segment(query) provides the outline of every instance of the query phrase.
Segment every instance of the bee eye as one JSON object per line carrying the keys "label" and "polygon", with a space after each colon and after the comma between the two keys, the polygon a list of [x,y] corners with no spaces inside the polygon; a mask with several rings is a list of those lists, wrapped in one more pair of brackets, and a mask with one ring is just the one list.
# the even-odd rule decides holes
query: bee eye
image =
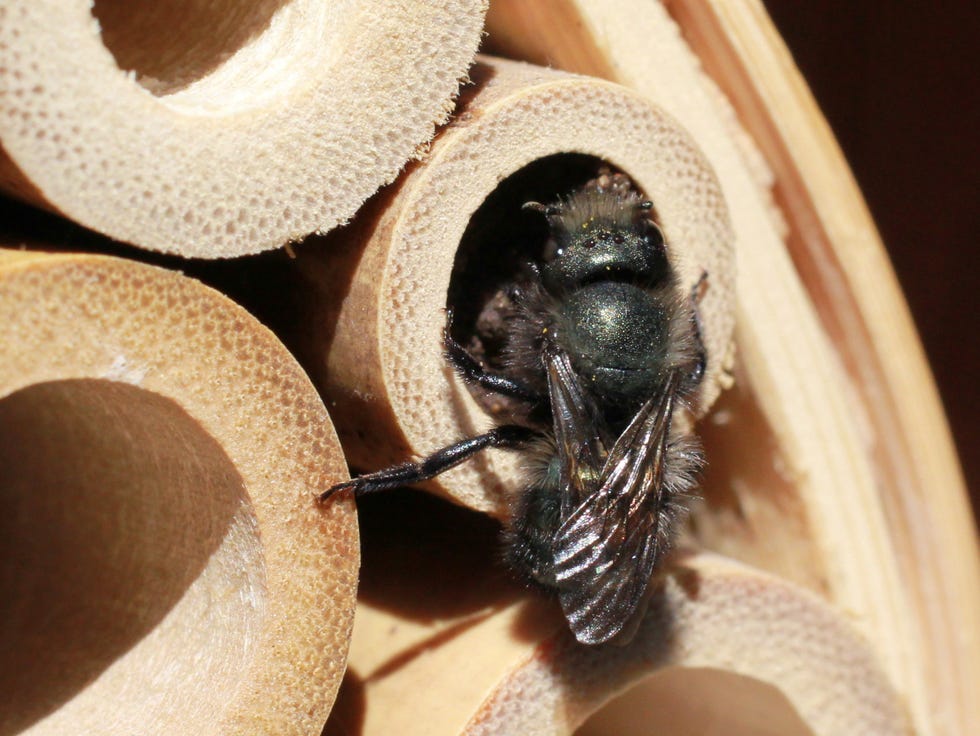
{"label": "bee eye", "polygon": [[655,228],[648,233],[645,239],[648,245],[655,250],[659,250],[663,248],[664,244],[664,239],[659,229]]}
{"label": "bee eye", "polygon": [[589,238],[583,244],[585,248],[591,248],[595,247],[596,243],[595,239],[593,238]]}
{"label": "bee eye", "polygon": [[615,244],[619,245],[624,243],[624,238],[622,234],[617,233],[614,237],[613,239]]}

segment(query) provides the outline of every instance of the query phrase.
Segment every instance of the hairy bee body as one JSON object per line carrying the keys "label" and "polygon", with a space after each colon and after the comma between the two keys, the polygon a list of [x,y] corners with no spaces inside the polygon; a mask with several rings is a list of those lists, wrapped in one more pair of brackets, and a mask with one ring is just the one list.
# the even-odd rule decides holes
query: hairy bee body
{"label": "hairy bee body", "polygon": [[649,215],[652,206],[633,191],[624,176],[606,174],[553,205],[525,204],[546,217],[550,234],[540,262],[531,263],[509,290],[508,304],[501,317],[507,331],[499,370],[490,370],[446,333],[446,354],[464,378],[523,407],[522,419],[449,446],[416,463],[407,463],[353,479],[323,494],[350,487],[360,494],[430,478],[488,447],[521,448],[528,458],[528,479],[515,500],[503,537],[507,561],[523,580],[556,596],[575,638],[586,644],[628,640],[644,612],[651,575],[668,548],[682,501],[693,489],[702,458],[696,441],[675,431],[672,415],[699,386],[706,362],[693,295],[682,294],[661,233]]}

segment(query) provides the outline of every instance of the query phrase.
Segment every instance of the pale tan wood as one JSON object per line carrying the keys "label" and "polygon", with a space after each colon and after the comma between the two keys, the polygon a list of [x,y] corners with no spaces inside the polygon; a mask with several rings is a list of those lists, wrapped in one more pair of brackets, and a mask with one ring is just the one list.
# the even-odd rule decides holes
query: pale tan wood
{"label": "pale tan wood", "polygon": [[[359,604],[349,664],[359,686],[346,690],[358,703],[338,702],[338,711],[359,712],[358,733],[440,736],[454,734],[508,735],[569,734],[587,721],[583,734],[697,733],[698,713],[724,707],[725,734],[837,735],[845,733],[910,734],[906,713],[872,649],[841,612],[803,588],[712,554],[681,556],[667,568],[663,591],[630,646],[588,647],[575,643],[555,610],[539,598],[501,596],[462,618],[422,619],[407,613],[417,606],[397,596]],[[331,719],[326,734],[346,733],[344,723]],[[772,731],[752,730],[752,723],[765,723]],[[465,585],[456,592],[462,599],[473,593]],[[681,694],[671,689],[689,685]]]}
{"label": "pale tan wood", "polygon": [[[697,519],[701,542],[825,591],[875,641],[882,660],[910,703],[918,733],[964,733],[978,718],[974,693],[980,683],[980,602],[976,544],[960,473],[929,372],[883,248],[842,156],[759,2],[670,2],[678,27],[660,4],[646,0],[609,5],[588,0],[527,4],[499,0],[488,17],[491,49],[613,79],[647,94],[689,128],[719,174],[737,232],[739,394],[722,401],[715,428],[706,429],[709,458],[715,465],[707,487],[709,510]],[[745,123],[764,158],[738,127],[733,112]],[[735,109],[716,92],[715,81],[729,94]],[[691,40],[696,59],[681,36]],[[702,61],[714,80],[700,72]]]}
{"label": "pale tan wood", "polygon": [[4,613],[0,641],[0,729],[3,733],[202,734],[319,734],[343,676],[352,622],[359,558],[357,524],[353,504],[342,500],[324,509],[314,502],[316,494],[347,475],[339,444],[324,407],[308,379],[279,341],[240,307],[196,281],[172,272],[111,257],[0,250],[0,494],[5,512],[0,523],[0,599]]}
{"label": "pale tan wood", "polygon": [[[711,356],[697,412],[703,414],[728,380],[733,319],[731,230],[715,176],[690,138],[662,111],[620,86],[484,56],[470,73],[475,82],[453,125],[439,133],[425,162],[401,178],[395,191],[360,216],[349,231],[323,249],[297,249],[299,267],[325,291],[323,311],[314,323],[329,326],[302,352],[315,355],[312,371],[326,392],[350,461],[367,470],[433,451],[461,437],[484,431],[491,422],[443,358],[442,341],[448,292],[457,248],[473,213],[504,179],[536,160],[558,153],[585,153],[623,168],[653,202],[686,291],[707,271],[711,277],[700,303],[705,344]],[[468,506],[500,516],[507,513],[509,499],[520,483],[519,460],[511,453],[490,451],[431,482],[431,488]],[[517,217],[519,210],[500,216]]]}
{"label": "pale tan wood", "polygon": [[93,3],[89,0],[15,0],[4,3],[0,20],[0,84],[4,92],[0,115],[0,186],[7,192],[65,215],[97,231],[148,249],[211,258],[256,253],[346,221],[380,185],[390,182],[445,119],[480,40],[486,0],[414,0],[400,3],[317,0],[265,0],[261,2]]}
{"label": "pale tan wood", "polygon": [[874,441],[867,448],[874,460],[891,540],[919,625],[919,645],[927,652],[914,708],[933,724],[934,733],[966,734],[980,722],[980,565],[976,533],[963,477],[937,391],[907,306],[874,223],[834,137],[760,1],[748,0],[739,3],[675,0],[670,5],[708,71],[727,92],[775,172],[774,193],[794,228],[787,241],[822,319],[862,399]]}

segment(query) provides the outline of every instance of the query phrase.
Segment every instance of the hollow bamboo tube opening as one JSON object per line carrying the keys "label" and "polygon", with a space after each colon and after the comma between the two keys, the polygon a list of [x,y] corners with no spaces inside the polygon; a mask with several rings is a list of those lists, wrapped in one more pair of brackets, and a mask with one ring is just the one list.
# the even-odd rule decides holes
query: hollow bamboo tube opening
{"label": "hollow bamboo tube opening", "polygon": [[[476,86],[468,91],[452,125],[440,133],[424,163],[404,175],[394,190],[365,210],[348,230],[322,247],[299,248],[299,265],[309,280],[326,293],[308,353],[312,372],[328,396],[349,460],[359,468],[372,469],[431,451],[488,427],[489,419],[444,360],[442,346],[447,306],[460,307],[475,291],[492,291],[488,269],[474,266],[471,273],[458,271],[460,248],[485,249],[486,262],[517,262],[514,251],[506,251],[507,234],[527,223],[518,205],[526,195],[552,201],[590,178],[602,162],[627,174],[638,189],[652,200],[685,292],[707,271],[709,281],[699,305],[709,362],[696,411],[704,412],[726,383],[731,354],[733,264],[727,211],[711,169],[687,134],[655,107],[614,84],[484,57],[471,73]],[[432,488],[472,507],[500,515],[506,510],[504,488],[516,488],[520,481],[514,457],[492,451],[432,481]],[[478,220],[492,231],[489,239],[479,232]],[[474,310],[462,309],[461,328]]]}
{"label": "hollow bamboo tube opening", "polygon": [[[144,1],[96,0],[91,5],[92,16],[98,21],[103,43],[121,69],[132,72],[137,82],[156,96],[168,96],[201,81],[210,86],[214,104],[227,112],[244,102],[255,105],[274,90],[263,89],[267,80],[261,74],[265,69],[258,67],[259,77],[239,81],[237,94],[223,99],[221,92],[235,92],[235,86],[215,88],[220,79],[208,77],[238,52],[265,34],[279,36],[275,57],[280,63],[290,61],[289,57],[281,58],[280,53],[290,54],[292,48],[309,52],[318,43],[330,48],[342,41],[345,25],[344,3],[331,3],[324,18],[308,17],[311,22],[300,23],[303,3],[296,0],[261,0],[253,3],[201,0],[181,0],[165,4]],[[294,84],[302,79],[297,75],[292,81],[281,80],[277,85]],[[282,31],[271,28],[274,22],[287,27]],[[275,18],[286,11],[292,12],[292,17]],[[276,43],[271,37],[262,43]]]}
{"label": "hollow bamboo tube opening", "polygon": [[676,736],[699,736],[715,733],[731,736],[813,736],[813,731],[804,723],[791,703],[774,685],[752,678],[713,668],[669,668],[645,679],[613,699],[594,713],[575,731],[574,736],[601,736],[607,734],[617,734],[621,736],[651,736],[666,733]]}
{"label": "hollow bamboo tube opening", "polygon": [[346,221],[380,185],[390,182],[441,124],[479,43],[486,3],[476,0],[418,0],[394,5],[372,0],[263,0],[259,2],[186,0],[171,3],[74,0],[67,2],[13,1],[0,8],[0,81],[6,102],[0,109],[0,188],[24,200],[62,214],[90,228],[141,247],[195,257],[218,258],[259,252]]}
{"label": "hollow bamboo tube opening", "polygon": [[[71,379],[31,385],[0,400],[0,584],[4,606],[0,668],[0,712],[16,715],[5,723],[4,734],[38,723],[35,733],[56,733],[72,726],[80,711],[96,708],[110,721],[129,724],[140,732],[159,719],[167,719],[172,732],[195,732],[221,712],[226,694],[240,688],[257,643],[253,633],[263,627],[267,609],[264,561],[256,522],[239,473],[218,442],[172,400],[129,384],[93,379]],[[148,665],[165,656],[166,670]]]}
{"label": "hollow bamboo tube opening", "polygon": [[111,257],[0,250],[0,343],[9,351],[0,366],[0,501],[6,510],[0,523],[0,647],[0,733],[174,733],[319,734],[343,676],[352,621],[359,559],[354,505],[342,500],[324,509],[314,501],[318,493],[346,476],[343,456],[321,400],[287,350],[244,310],[200,283],[175,273]]}

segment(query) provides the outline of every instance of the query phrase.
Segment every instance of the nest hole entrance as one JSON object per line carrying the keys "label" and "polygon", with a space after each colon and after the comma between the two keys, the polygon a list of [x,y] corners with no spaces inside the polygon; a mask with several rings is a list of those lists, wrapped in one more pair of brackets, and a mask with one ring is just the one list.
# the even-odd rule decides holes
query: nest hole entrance
{"label": "nest hole entrance", "polygon": [[645,679],[608,703],[595,713],[575,732],[575,736],[598,736],[602,734],[620,734],[624,736],[642,736],[668,733],[674,736],[814,736],[812,732],[783,693],[774,686],[753,678],[721,670],[706,668],[670,668]]}
{"label": "nest hole entrance", "polygon": [[152,0],[94,0],[91,12],[100,25],[102,41],[122,70],[133,72],[138,83],[172,107],[199,114],[229,114],[264,105],[306,80],[334,50],[356,0],[324,3],[314,0],[177,0],[162,3]]}
{"label": "nest hole entrance", "polygon": [[135,386],[106,380],[78,379],[36,384],[0,399],[0,609],[0,734],[85,732],[120,733],[199,733],[224,710],[226,693],[235,691],[247,663],[264,608],[263,560],[255,523],[241,477],[219,444],[173,400]]}
{"label": "nest hole entrance", "polygon": [[[535,160],[502,180],[471,217],[458,246],[447,296],[447,307],[453,311],[452,337],[492,370],[501,370],[501,355],[509,328],[507,322],[510,288],[526,272],[527,264],[541,261],[548,234],[547,222],[541,213],[521,209],[529,201],[551,204],[567,196],[604,172],[629,175],[621,169],[595,156],[576,153],[561,153]],[[492,415],[511,418],[522,411],[509,400],[496,395],[489,395],[476,385],[468,384],[468,389],[483,409]]]}

